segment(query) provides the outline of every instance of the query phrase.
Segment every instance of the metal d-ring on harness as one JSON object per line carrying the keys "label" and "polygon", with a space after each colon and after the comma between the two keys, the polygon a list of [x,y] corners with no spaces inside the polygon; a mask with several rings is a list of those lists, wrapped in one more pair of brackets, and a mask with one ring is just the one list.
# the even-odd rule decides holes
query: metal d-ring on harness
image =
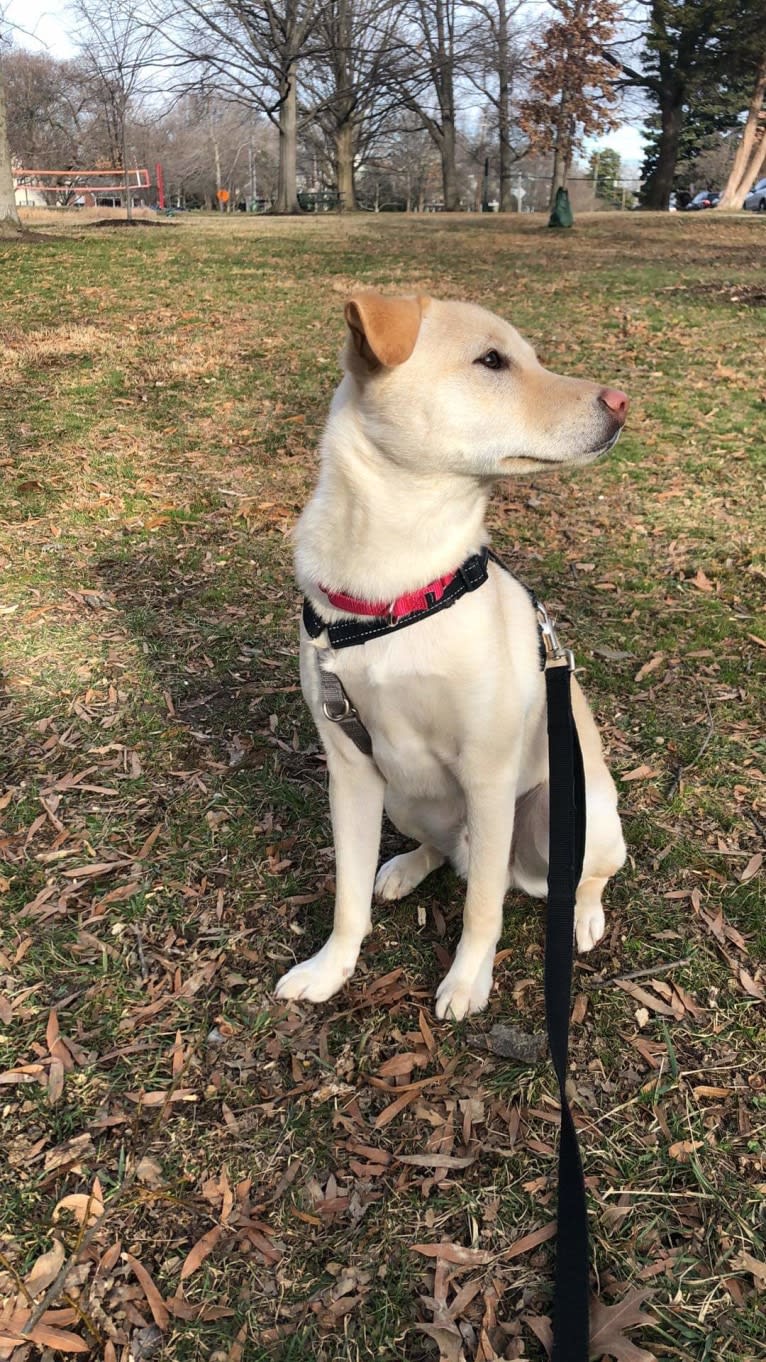
{"label": "metal d-ring on harness", "polygon": [[372,757],[372,744],[369,732],[362,723],[339,678],[334,674],[322,668],[320,663],[320,676],[322,691],[322,710],[326,718],[332,722],[339,725],[346,734],[365,755]]}
{"label": "metal d-ring on harness", "polygon": [[[554,1287],[552,1362],[589,1362],[589,1248],[585,1186],[576,1131],[566,1091],[573,954],[575,897],[582,870],[585,844],[586,795],[583,760],[571,706],[571,677],[575,667],[573,652],[561,646],[546,608],[530,593],[538,624],[545,672],[549,761],[549,859],[544,981],[547,1032],[552,1061],[559,1086],[561,1117],[558,1171],[557,1239]],[[361,751],[372,757],[372,740],[338,677],[320,666],[323,714],[341,727]],[[372,634],[368,627],[353,622],[328,628],[331,647],[365,642]],[[316,637],[326,626],[307,600],[302,618],[311,637]],[[485,582],[487,556],[506,567],[494,554],[482,551],[483,573],[468,574],[470,591]],[[433,606],[388,626],[392,629],[403,628],[432,612]],[[389,630],[385,625],[374,628],[374,637]],[[343,631],[337,643],[333,641],[332,629]]]}

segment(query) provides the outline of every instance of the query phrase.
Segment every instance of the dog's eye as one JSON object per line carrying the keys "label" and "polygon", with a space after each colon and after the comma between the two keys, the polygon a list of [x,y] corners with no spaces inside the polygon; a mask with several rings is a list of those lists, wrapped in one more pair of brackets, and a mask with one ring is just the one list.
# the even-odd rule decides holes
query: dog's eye
{"label": "dog's eye", "polygon": [[475,362],[491,370],[498,370],[509,367],[508,360],[495,349],[491,349],[479,357]]}

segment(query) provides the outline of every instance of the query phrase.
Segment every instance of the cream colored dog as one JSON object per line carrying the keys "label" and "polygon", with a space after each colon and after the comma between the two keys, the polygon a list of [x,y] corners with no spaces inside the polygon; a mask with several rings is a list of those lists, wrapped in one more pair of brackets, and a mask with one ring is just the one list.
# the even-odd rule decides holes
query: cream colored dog
{"label": "cream colored dog", "polygon": [[[278,983],[277,996],[319,1002],[332,996],[351,975],[371,923],[371,898],[401,899],[447,859],[467,881],[462,934],[451,969],[437,990],[437,1016],[461,1018],[487,1005],[506,889],[512,885],[538,898],[546,895],[548,840],[547,745],[544,686],[535,609],[523,585],[490,560],[488,580],[477,590],[406,628],[339,651],[330,647],[327,634],[301,637],[301,685],[327,753],[337,880],[333,933],[316,955],[291,969]],[[335,395],[324,435],[319,484],[296,529],[297,580],[317,613],[328,623],[351,617],[328,603],[327,591],[373,602],[394,600],[448,573],[486,544],[485,510],[496,479],[559,465],[585,465],[613,447],[624,422],[628,399],[616,390],[554,374],[540,365],[532,348],[510,325],[476,306],[427,298],[388,298],[372,292],[355,295],[345,308],[350,331],[343,379]],[[601,892],[626,858],[614,786],[604,762],[599,735],[579,685],[573,680],[573,702],[587,780],[587,842],[575,913],[577,946],[587,952],[605,932]],[[320,668],[336,673],[373,740],[373,757],[367,756],[323,713]],[[376,868],[383,810],[417,847]]]}

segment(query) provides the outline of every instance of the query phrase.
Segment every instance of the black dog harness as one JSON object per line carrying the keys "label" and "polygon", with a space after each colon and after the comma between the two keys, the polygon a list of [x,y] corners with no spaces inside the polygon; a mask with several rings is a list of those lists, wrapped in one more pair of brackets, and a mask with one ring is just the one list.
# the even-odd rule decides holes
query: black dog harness
{"label": "black dog harness", "polygon": [[[582,756],[571,705],[572,652],[562,648],[546,609],[526,587],[535,611],[540,637],[541,665],[545,670],[549,756],[549,860],[544,985],[548,1041],[559,1088],[561,1113],[557,1238],[554,1290],[552,1362],[589,1362],[588,1233],[585,1187],[577,1136],[566,1092],[573,951],[575,894],[581,876],[585,843],[585,782]],[[303,605],[303,623],[311,639],[326,631],[332,650],[361,645],[375,638],[396,632],[456,603],[464,594],[478,589],[488,578],[488,559],[509,570],[487,547],[465,561],[435,599],[399,618],[391,614],[372,619],[324,622],[307,598]],[[374,759],[371,738],[338,677],[320,666],[323,712],[328,719],[338,724],[362,752]]]}

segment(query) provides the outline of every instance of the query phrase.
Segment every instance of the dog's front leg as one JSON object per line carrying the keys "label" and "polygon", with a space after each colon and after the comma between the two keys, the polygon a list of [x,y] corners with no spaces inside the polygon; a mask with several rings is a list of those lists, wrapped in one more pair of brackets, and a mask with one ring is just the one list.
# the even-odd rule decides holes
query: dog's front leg
{"label": "dog's front leg", "polygon": [[503,902],[507,886],[515,804],[516,770],[504,773],[496,781],[471,784],[467,790],[469,861],[462,934],[451,969],[437,990],[436,1014],[440,1018],[461,1019],[469,1014],[483,1010],[488,1001],[491,988],[495,949],[502,930]]}
{"label": "dog's front leg", "polygon": [[[363,939],[371,927],[371,903],[380,842],[385,782],[371,761],[353,752],[339,757],[328,744],[328,763],[330,771],[330,803],[336,862],[336,897],[332,932],[326,943],[314,956],[292,968],[277,984],[277,997],[322,1002],[336,993],[353,973]],[[341,743],[351,742],[344,734],[340,736]]]}

